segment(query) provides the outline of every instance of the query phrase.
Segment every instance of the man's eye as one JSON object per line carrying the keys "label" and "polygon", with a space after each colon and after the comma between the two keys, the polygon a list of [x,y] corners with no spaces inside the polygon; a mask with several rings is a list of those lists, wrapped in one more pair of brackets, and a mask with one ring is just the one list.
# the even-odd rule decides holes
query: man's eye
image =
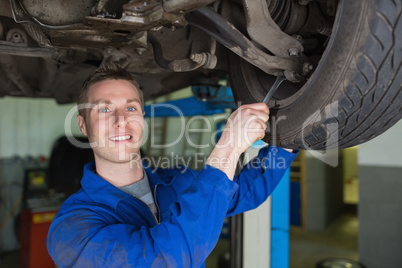
{"label": "man's eye", "polygon": [[101,113],[105,113],[109,112],[109,109],[107,108],[100,108],[99,111]]}
{"label": "man's eye", "polygon": [[129,107],[128,109],[127,107],[127,111],[131,112],[137,110],[133,107]]}

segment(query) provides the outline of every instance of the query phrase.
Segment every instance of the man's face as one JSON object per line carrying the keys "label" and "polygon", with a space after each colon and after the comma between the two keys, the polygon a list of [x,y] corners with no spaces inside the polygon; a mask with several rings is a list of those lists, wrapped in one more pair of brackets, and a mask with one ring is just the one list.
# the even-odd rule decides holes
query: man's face
{"label": "man's face", "polygon": [[96,161],[105,161],[117,163],[129,162],[139,151],[142,141],[144,126],[144,115],[137,90],[129,81],[123,80],[106,80],[97,83],[91,86],[88,93],[88,102],[91,106],[85,120],[79,115],[78,117],[80,129],[84,135],[88,136],[92,148],[95,154]]}

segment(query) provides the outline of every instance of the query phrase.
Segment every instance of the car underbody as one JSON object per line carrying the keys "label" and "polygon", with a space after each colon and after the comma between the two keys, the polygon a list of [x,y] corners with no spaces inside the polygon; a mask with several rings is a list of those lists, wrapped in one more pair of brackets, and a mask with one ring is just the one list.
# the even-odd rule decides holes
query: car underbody
{"label": "car underbody", "polygon": [[[1,76],[2,84],[1,95],[40,97],[54,97],[59,103],[74,102],[78,90],[84,78],[102,63],[109,61],[117,63],[133,73],[139,82],[147,99],[161,95],[195,83],[215,83],[227,75],[228,65],[227,55],[228,49],[267,73],[274,75],[285,75],[290,81],[299,81],[308,77],[318,60],[312,54],[309,60],[305,53],[314,52],[329,33],[332,26],[329,11],[334,8],[335,1],[326,1],[307,4],[311,1],[306,1],[302,4],[290,1],[223,1],[186,1],[180,0],[158,1],[154,0],[142,1],[101,1],[87,0],[68,5],[63,1],[2,0],[1,24],[0,29]],[[303,47],[302,41],[310,43]],[[242,11],[242,4],[248,7]]]}
{"label": "car underbody", "polygon": [[297,149],[317,149],[344,148],[360,144],[377,136],[396,123],[402,117],[401,68],[401,19],[402,8],[399,2],[376,0],[359,1],[337,0],[129,0],[112,1],[104,0],[84,0],[69,4],[61,0],[0,0],[0,96],[22,96],[34,98],[53,98],[59,103],[69,103],[75,101],[83,81],[102,64],[111,62],[129,70],[137,80],[147,100],[190,86],[208,86],[217,87],[222,79],[227,79],[235,97],[236,104],[261,102],[278,77],[286,77],[268,104],[272,114],[282,119],[276,124],[276,136],[266,134],[265,141],[274,141],[280,146]]}

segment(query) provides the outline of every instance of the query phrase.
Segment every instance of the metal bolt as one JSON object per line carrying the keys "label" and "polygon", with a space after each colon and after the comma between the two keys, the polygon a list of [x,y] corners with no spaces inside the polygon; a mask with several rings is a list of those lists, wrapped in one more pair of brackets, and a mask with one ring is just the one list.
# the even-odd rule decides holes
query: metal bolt
{"label": "metal bolt", "polygon": [[303,74],[305,74],[305,75],[309,73],[314,70],[314,65],[310,64],[312,63],[306,62],[303,65]]}
{"label": "metal bolt", "polygon": [[199,64],[204,64],[206,61],[207,56],[206,53],[202,53],[204,52],[200,53],[193,53],[190,55],[190,59],[195,62]]}
{"label": "metal bolt", "polygon": [[300,52],[301,51],[297,48],[291,48],[287,51],[289,52],[289,56],[294,57],[299,56]]}
{"label": "metal bolt", "polygon": [[143,55],[146,51],[148,49],[145,48],[136,48],[136,50],[139,56],[140,54],[140,56]]}
{"label": "metal bolt", "polygon": [[12,38],[13,43],[21,43],[23,42],[22,39],[21,35],[18,33],[14,33],[13,36],[13,40]]}

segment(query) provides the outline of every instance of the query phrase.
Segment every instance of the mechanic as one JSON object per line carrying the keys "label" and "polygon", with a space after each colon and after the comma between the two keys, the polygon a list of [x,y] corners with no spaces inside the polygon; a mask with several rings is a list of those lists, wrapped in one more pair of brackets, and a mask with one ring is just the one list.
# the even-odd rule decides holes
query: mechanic
{"label": "mechanic", "polygon": [[[239,156],[256,141],[264,137],[269,113],[268,107],[263,103],[243,105],[231,114],[221,136],[200,172],[183,166],[164,169],[151,168],[141,161],[140,152],[143,137],[144,123],[144,100],[138,84],[128,72],[115,66],[103,66],[85,81],[78,99],[78,120],[81,131],[88,138],[95,157],[95,162],[85,165],[81,189],[66,200],[53,220],[47,238],[48,252],[58,267],[203,267],[206,259],[218,241],[225,217],[244,212],[255,208],[265,201],[274,189],[297,154],[290,150],[269,146],[262,148],[258,156],[247,164],[238,176],[234,175]],[[275,161],[281,165],[272,165]]]}

